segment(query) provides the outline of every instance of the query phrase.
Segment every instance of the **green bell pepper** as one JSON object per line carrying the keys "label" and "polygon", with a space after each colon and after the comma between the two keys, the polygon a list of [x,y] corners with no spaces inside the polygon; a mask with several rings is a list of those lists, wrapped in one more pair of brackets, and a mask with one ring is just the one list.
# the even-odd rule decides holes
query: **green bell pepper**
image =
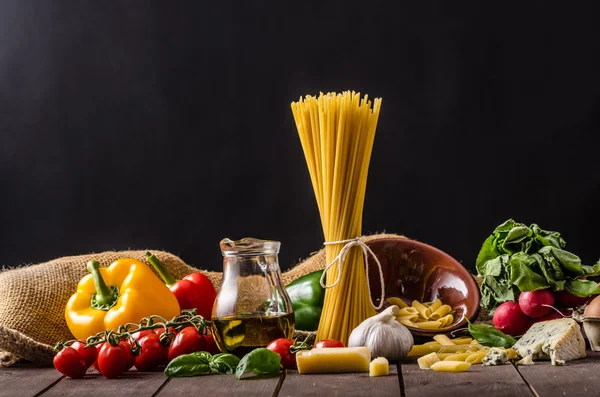
{"label": "green bell pepper", "polygon": [[325,290],[320,284],[320,280],[323,270],[310,273],[295,280],[285,287],[288,294],[291,300],[295,317],[295,328],[299,330],[308,331],[316,331],[318,327],[324,301]]}

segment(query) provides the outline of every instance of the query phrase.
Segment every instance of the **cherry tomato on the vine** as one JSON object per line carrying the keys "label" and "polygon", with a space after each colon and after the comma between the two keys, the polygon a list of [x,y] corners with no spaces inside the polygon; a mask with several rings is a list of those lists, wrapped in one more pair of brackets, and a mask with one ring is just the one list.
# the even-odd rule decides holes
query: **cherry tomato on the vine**
{"label": "cherry tomato on the vine", "polygon": [[[177,333],[177,331],[172,327],[168,327],[169,334],[171,335],[171,341],[169,342],[172,342],[175,337]],[[164,327],[162,327],[154,330],[155,333],[160,337],[166,332]],[[167,344],[170,345],[170,344],[171,343]]]}
{"label": "cherry tomato on the vine", "polygon": [[220,350],[217,346],[213,336],[209,328],[206,335],[204,335],[205,343],[206,341],[206,346],[205,351],[206,351],[212,354],[218,354],[222,352]]}
{"label": "cherry tomato on the vine", "polygon": [[109,343],[104,343],[100,349],[98,356],[98,368],[101,374],[107,378],[115,378],[128,370],[131,366],[131,361],[135,361],[132,355],[130,348],[124,347],[124,343],[128,343],[123,341],[116,345],[112,345]]}
{"label": "cherry tomato on the vine", "polygon": [[58,352],[53,359],[53,363],[56,369],[61,373],[71,378],[83,378],[86,372],[88,367],[82,356],[72,347],[65,347]]}
{"label": "cherry tomato on the vine", "polygon": [[156,331],[150,329],[148,330],[144,330],[133,333],[131,335],[132,338],[138,341],[148,334],[154,334],[155,332]]}
{"label": "cherry tomato on the vine", "polygon": [[266,348],[280,355],[281,359],[281,364],[285,369],[294,368],[296,367],[296,357],[295,353],[292,353],[291,349],[295,342],[293,339],[279,338],[269,343]]}
{"label": "cherry tomato on the vine", "polygon": [[88,368],[96,361],[98,353],[96,346],[92,346],[86,347],[86,342],[76,341],[69,346],[77,351],[83,359]]}
{"label": "cherry tomato on the vine", "polygon": [[193,326],[188,326],[179,331],[170,345],[168,353],[168,360],[170,361],[183,354],[187,354],[200,351],[204,351],[206,347],[206,341],[199,331]]}
{"label": "cherry tomato on the vine", "polygon": [[168,348],[162,345],[158,335],[153,333],[145,336],[138,341],[141,347],[141,351],[139,355],[135,356],[135,367],[140,371],[155,371],[159,365],[164,364],[168,361]]}
{"label": "cherry tomato on the vine", "polygon": [[330,348],[345,347],[345,345],[341,342],[337,340],[333,339],[327,339],[320,341],[313,346],[316,348]]}
{"label": "cherry tomato on the vine", "polygon": [[128,359],[127,364],[129,365],[126,370],[126,371],[130,369],[134,366],[135,362],[135,357],[133,354],[130,342],[126,340],[120,340],[119,345],[123,347],[128,353]]}

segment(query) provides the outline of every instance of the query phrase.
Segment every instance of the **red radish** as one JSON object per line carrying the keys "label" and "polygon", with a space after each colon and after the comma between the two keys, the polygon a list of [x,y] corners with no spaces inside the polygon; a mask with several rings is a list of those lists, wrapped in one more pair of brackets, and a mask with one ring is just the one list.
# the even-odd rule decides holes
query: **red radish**
{"label": "red radish", "polygon": [[539,290],[527,292],[522,292],[519,296],[519,305],[522,312],[531,317],[537,318],[545,316],[553,310],[550,306],[554,306],[554,297],[551,291],[547,289]]}
{"label": "red radish", "polygon": [[576,296],[572,294],[565,290],[561,291],[555,291],[554,296],[557,309],[558,308],[574,308],[582,305],[588,301],[589,297],[584,298]]}
{"label": "red radish", "polygon": [[529,322],[529,319],[520,308],[518,303],[510,301],[501,304],[496,310],[493,317],[493,323],[496,328],[505,333],[511,335],[521,335]]}

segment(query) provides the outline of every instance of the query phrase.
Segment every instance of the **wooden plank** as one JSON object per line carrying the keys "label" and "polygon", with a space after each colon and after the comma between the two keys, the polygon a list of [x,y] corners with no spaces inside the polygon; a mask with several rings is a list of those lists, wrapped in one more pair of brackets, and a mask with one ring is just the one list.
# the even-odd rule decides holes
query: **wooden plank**
{"label": "wooden plank", "polygon": [[368,373],[334,374],[298,374],[297,371],[288,371],[279,393],[279,397],[298,396],[342,396],[346,397],[357,396],[365,397],[370,396],[379,396],[383,397],[387,396],[400,397],[400,385],[398,377],[398,370],[396,364],[390,364],[390,375],[379,377],[370,377]]}
{"label": "wooden plank", "polygon": [[283,375],[280,376],[258,377],[249,377],[246,379],[237,380],[234,375],[213,375],[190,377],[170,378],[169,382],[163,388],[157,395],[159,397],[168,397],[204,395],[215,397],[224,396],[228,397],[239,396],[249,397],[256,396],[273,396]]}
{"label": "wooden plank", "polygon": [[76,379],[64,378],[42,395],[43,397],[58,396],[68,396],[113,397],[118,396],[133,397],[142,396],[147,397],[152,395],[169,379],[161,372],[138,372],[133,369],[115,379],[109,379],[105,378],[97,371],[90,369],[87,375],[82,379]]}
{"label": "wooden plank", "polygon": [[584,359],[568,362],[563,366],[552,366],[549,361],[538,361],[535,365],[521,366],[517,367],[518,371],[540,396],[552,396],[556,395],[573,397],[597,395],[600,388],[600,377],[597,376],[600,372],[600,352],[588,352],[588,356]]}
{"label": "wooden plank", "polygon": [[39,367],[32,365],[24,365],[22,366],[16,366],[5,368],[0,368],[0,397],[29,396],[33,396],[61,379],[62,375],[53,368],[49,367]]}
{"label": "wooden plank", "polygon": [[408,360],[401,365],[406,397],[420,397],[424,396],[433,397],[437,396],[444,397],[460,396],[464,397],[468,396],[503,397],[508,396],[515,397],[524,396],[531,397],[532,393],[528,386],[523,380],[513,365],[491,366],[473,365],[469,370],[461,373],[446,373],[420,369],[415,360]]}

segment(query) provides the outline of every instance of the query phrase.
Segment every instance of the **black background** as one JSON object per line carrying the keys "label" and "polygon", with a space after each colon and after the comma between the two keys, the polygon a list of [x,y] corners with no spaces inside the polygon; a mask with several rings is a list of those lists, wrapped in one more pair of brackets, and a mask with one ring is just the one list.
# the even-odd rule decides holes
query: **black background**
{"label": "black background", "polygon": [[480,246],[496,225],[510,217],[563,233],[568,248],[592,265],[600,256],[598,241],[600,178],[597,139],[600,101],[598,11],[592,2],[520,2],[516,4],[479,2],[361,2],[357,1],[291,2],[33,1],[5,0],[0,2],[0,265],[10,266],[47,260],[64,255],[130,248],[165,249],[200,268],[222,269],[218,240],[248,236],[282,240],[280,260],[284,269],[320,247],[322,234],[313,192],[289,105],[302,95],[350,89],[384,99],[371,163],[364,214],[363,233],[397,232],[439,247],[471,268]]}

